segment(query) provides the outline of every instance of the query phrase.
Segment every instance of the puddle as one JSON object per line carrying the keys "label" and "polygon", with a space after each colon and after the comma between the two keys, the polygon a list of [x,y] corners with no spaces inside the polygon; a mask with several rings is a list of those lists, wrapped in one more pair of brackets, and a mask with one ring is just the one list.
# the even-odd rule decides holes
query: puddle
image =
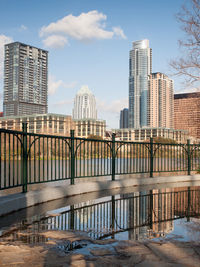
{"label": "puddle", "polygon": [[[52,238],[43,235],[43,232],[53,231],[66,233],[69,231],[85,233],[91,240],[106,240],[110,239],[123,240],[144,240],[149,239],[157,241],[166,240],[193,241],[200,241],[200,187],[183,187],[175,188],[155,189],[103,197],[78,203],[78,204],[63,206],[58,209],[47,210],[43,215],[36,215],[20,222],[14,223],[10,228],[0,228],[0,241],[5,240],[11,242],[20,242],[30,244],[36,244],[49,242]],[[84,254],[84,248],[93,248],[94,244],[86,240],[74,240],[70,237],[56,243],[56,248],[64,253],[80,250]]]}
{"label": "puddle", "polygon": [[63,252],[68,253],[72,251],[77,250],[84,248],[90,244],[89,242],[81,241],[75,241],[73,242],[67,241],[57,246],[56,248],[62,251]]}

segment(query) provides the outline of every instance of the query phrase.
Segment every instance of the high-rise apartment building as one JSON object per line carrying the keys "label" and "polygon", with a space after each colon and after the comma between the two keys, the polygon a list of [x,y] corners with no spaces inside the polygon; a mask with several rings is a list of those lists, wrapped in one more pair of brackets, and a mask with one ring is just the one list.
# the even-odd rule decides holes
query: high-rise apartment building
{"label": "high-rise apartment building", "polygon": [[194,138],[200,140],[200,92],[195,92],[193,93],[189,93],[175,94],[174,97],[174,128],[177,129],[181,129],[186,130],[189,132],[189,136]]}
{"label": "high-rise apartment building", "polygon": [[129,128],[137,128],[144,127],[148,125],[147,115],[148,111],[148,76],[152,71],[152,51],[149,47],[149,40],[145,39],[144,40],[133,42],[133,46],[130,52],[129,67]]}
{"label": "high-rise apartment building", "polygon": [[18,42],[13,42],[15,43],[6,44],[5,47],[4,75],[4,99],[3,104],[4,116],[15,116],[36,114],[46,114],[48,110],[47,100],[48,92],[48,52],[44,50],[28,45]]}
{"label": "high-rise apartment building", "polygon": [[154,128],[152,127],[159,128],[157,127],[169,128],[173,128],[174,109],[173,80],[169,79],[165,74],[161,73],[157,72],[159,73],[153,73],[149,75],[149,79],[148,84],[149,82],[148,104],[148,126]]}
{"label": "high-rise apartment building", "polygon": [[73,119],[79,120],[84,119],[97,119],[97,117],[96,102],[95,97],[89,89],[88,86],[82,86],[81,88],[76,95],[75,99],[74,100],[74,106],[72,114]]}
{"label": "high-rise apartment building", "polygon": [[128,118],[129,120],[128,115],[128,110],[129,109],[125,108],[124,109],[120,111],[120,129],[127,128],[128,128]]}

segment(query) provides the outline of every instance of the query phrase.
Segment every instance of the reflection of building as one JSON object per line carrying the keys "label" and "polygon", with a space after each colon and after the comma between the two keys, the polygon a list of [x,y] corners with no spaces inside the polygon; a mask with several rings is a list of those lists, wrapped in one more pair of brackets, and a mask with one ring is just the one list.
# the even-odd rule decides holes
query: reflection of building
{"label": "reflection of building", "polygon": [[127,199],[128,203],[127,207],[128,217],[128,222],[127,229],[133,228],[129,232],[129,239],[136,240],[147,238],[151,238],[158,237],[165,235],[173,230],[174,206],[174,195],[171,189],[163,189],[159,190],[156,190],[132,193],[130,198],[130,194],[126,195],[130,199]]}
{"label": "reflection of building", "polygon": [[189,131],[189,135],[196,139],[200,139],[200,92],[199,92],[194,93],[174,94],[174,128],[177,129],[181,129]]}
{"label": "reflection of building", "polygon": [[172,218],[174,218],[174,194],[172,190],[173,189],[162,189],[158,190],[152,190],[153,195],[152,198],[152,206],[153,210],[151,215],[152,217],[152,231],[149,233],[154,237],[159,237],[171,232],[172,231],[174,227]]}
{"label": "reflection of building", "polygon": [[103,138],[105,137],[106,122],[105,120],[89,119],[84,119],[80,120],[74,120],[74,122],[76,126],[76,136],[79,137],[84,137],[86,138],[90,136],[91,135],[99,136]]}
{"label": "reflection of building", "polygon": [[127,128],[128,128],[128,110],[129,109],[125,108],[124,109],[120,111],[120,129]]}
{"label": "reflection of building", "polygon": [[72,114],[73,119],[79,119],[77,120],[86,119],[97,119],[97,117],[96,102],[95,97],[89,89],[88,86],[82,86],[81,88],[76,95],[75,99],[74,100],[74,106]]}
{"label": "reflection of building", "polygon": [[[129,239],[134,240],[138,240],[142,239],[147,235],[148,223],[148,194],[145,190],[144,192],[137,192],[133,193],[131,198],[129,200],[128,211],[129,223],[128,228],[133,228],[128,232]],[[130,197],[129,193],[127,197]]]}
{"label": "reflection of building", "polygon": [[152,51],[149,47],[149,40],[145,40],[137,41],[133,42],[133,47],[130,52],[129,67],[129,128],[138,128],[147,126],[148,100],[148,76],[152,71]]}
{"label": "reflection of building", "polygon": [[174,100],[173,93],[173,81],[170,79],[165,75],[161,73],[153,73],[149,75],[149,87],[148,108],[148,126],[151,127],[158,127],[173,128],[173,118],[174,118],[173,114],[174,110],[173,101]]}
{"label": "reflection of building", "polygon": [[147,140],[151,137],[158,137],[169,138],[174,140],[178,142],[185,142],[187,138],[187,132],[183,130],[178,130],[163,128],[146,128],[132,129],[126,128],[128,129],[115,129],[111,130],[115,133],[116,133],[116,137],[118,140],[127,141],[142,141]]}
{"label": "reflection of building", "polygon": [[190,214],[190,213],[194,214],[194,211],[198,216],[200,213],[200,191],[198,187],[193,186],[186,189],[185,187],[181,188],[175,188],[175,208],[174,206],[176,216],[186,216],[185,214],[191,215]]}
{"label": "reflection of building", "polygon": [[4,77],[4,99],[3,104],[4,116],[15,116],[36,114],[44,114],[48,112],[47,97],[48,66],[48,52],[46,51],[32,46],[17,42],[13,42],[15,43],[6,44],[5,47]]}
{"label": "reflection of building", "polygon": [[4,117],[0,118],[0,128],[10,129],[15,130],[22,130],[22,122],[27,122],[28,132],[40,133],[55,134],[62,134],[66,136],[70,136],[70,131],[71,129],[75,129],[75,124],[72,120],[71,116],[57,114],[53,114],[50,113],[46,114],[42,114],[23,116],[12,116]]}

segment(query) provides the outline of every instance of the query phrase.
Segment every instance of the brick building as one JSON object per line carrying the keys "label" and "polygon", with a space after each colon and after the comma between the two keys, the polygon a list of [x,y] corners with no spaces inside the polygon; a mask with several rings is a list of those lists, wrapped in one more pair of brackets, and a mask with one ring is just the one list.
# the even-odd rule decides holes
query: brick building
{"label": "brick building", "polygon": [[181,130],[185,130],[189,132],[189,136],[193,137],[195,139],[200,139],[200,92],[194,92],[196,93],[192,93],[176,94],[174,96],[174,128],[178,130],[181,129]]}

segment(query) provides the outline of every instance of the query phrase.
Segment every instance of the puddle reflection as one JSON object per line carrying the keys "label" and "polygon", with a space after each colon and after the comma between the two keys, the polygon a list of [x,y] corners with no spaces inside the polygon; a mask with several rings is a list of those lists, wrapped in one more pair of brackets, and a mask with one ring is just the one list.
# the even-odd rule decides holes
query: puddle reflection
{"label": "puddle reflection", "polygon": [[[47,213],[45,218],[38,217],[35,221],[23,222],[17,230],[7,234],[10,241],[18,240],[29,244],[49,241],[48,238],[42,236],[42,231],[53,230],[74,230],[87,232],[92,239],[103,239],[107,238],[139,240],[149,238],[153,238],[157,239],[172,235],[180,231],[186,240],[188,233],[192,228],[185,231],[179,230],[184,226],[175,222],[184,220],[184,222],[193,223],[195,219],[199,224],[200,212],[200,187],[185,187],[181,188],[157,189],[140,192],[135,192],[127,194],[121,194],[88,201],[81,203],[61,208]],[[73,244],[67,244],[68,251]],[[75,247],[80,245],[74,244]]]}

